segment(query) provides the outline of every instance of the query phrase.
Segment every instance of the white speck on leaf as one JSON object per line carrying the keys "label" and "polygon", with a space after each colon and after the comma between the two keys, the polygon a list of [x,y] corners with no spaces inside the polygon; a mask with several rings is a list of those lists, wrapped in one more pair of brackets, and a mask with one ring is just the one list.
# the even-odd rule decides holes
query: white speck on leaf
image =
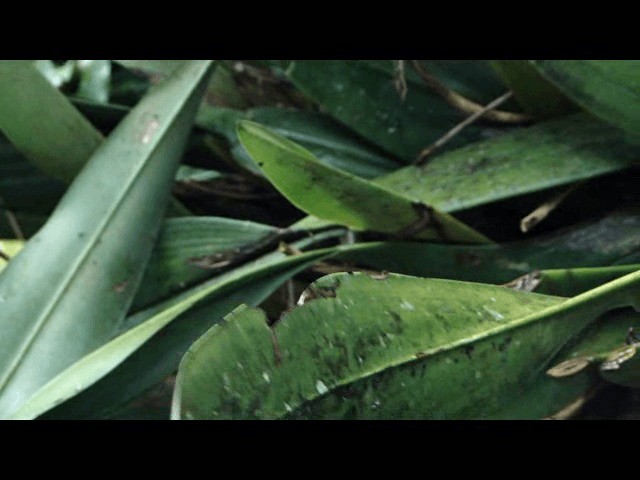
{"label": "white speck on leaf", "polygon": [[321,395],[322,395],[328,392],[329,390],[327,386],[321,380],[317,380],[315,387],[316,387],[317,392]]}
{"label": "white speck on leaf", "polygon": [[410,303],[405,300],[403,300],[403,301],[400,305],[401,308],[405,310],[411,311],[415,311],[415,307]]}

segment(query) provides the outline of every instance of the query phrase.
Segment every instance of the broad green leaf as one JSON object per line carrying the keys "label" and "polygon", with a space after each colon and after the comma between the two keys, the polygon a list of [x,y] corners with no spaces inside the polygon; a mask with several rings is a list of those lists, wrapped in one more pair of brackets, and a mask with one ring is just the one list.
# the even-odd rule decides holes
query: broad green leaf
{"label": "broad green leaf", "polygon": [[297,207],[320,218],[349,226],[356,230],[369,230],[426,239],[436,239],[461,243],[488,243],[487,238],[450,216],[423,204],[416,202],[410,197],[403,197],[367,181],[321,163],[309,151],[255,123],[243,121],[238,124],[238,135],[242,144],[275,187]]}
{"label": "broad green leaf", "polygon": [[151,92],[126,118],[95,153],[69,189],[44,227],[9,264],[0,275],[0,328],[4,333],[0,339],[0,418],[9,416],[36,391],[75,361],[94,350],[115,333],[132,301],[158,232],[181,155],[201,97],[211,61],[191,62]]}
{"label": "broad green leaf", "polygon": [[228,142],[235,159],[244,167],[257,174],[261,174],[261,170],[241,145],[237,136],[236,127],[237,122],[244,119],[254,121],[268,127],[278,134],[303,146],[313,153],[318,159],[327,164],[364,178],[373,178],[397,169],[401,165],[388,158],[377,149],[356,137],[353,133],[326,115],[313,112],[275,108],[258,108],[242,112],[235,110],[219,108],[201,108],[197,118],[197,125],[209,131],[222,135]]}
{"label": "broad green leaf", "polygon": [[283,316],[272,330],[261,311],[240,308],[196,342],[182,360],[176,384],[172,417],[188,419],[223,418],[417,418],[538,418],[553,413],[546,402],[531,402],[523,409],[529,390],[556,355],[605,312],[626,305],[640,306],[640,272],[635,272],[570,299],[515,291],[496,286],[394,275],[376,279],[363,274],[339,274],[321,278],[308,291],[305,304]]}
{"label": "broad green leaf", "polygon": [[[408,92],[403,102],[395,89],[392,74],[364,61],[297,61],[291,61],[286,68],[286,73],[301,91],[319,104],[334,117],[353,129],[365,138],[406,162],[413,162],[421,150],[431,144],[464,119],[464,115],[456,111],[441,98],[426,87],[421,81],[408,78]],[[451,148],[482,138],[482,129],[475,124],[466,129],[450,143]]]}
{"label": "broad green leaf", "polygon": [[16,147],[45,173],[67,182],[74,178],[103,140],[102,136],[69,102],[64,95],[48,82],[30,61],[0,61],[0,128]]}
{"label": "broad green leaf", "polygon": [[[229,282],[236,282],[239,277],[237,271],[220,281],[209,282],[205,288],[199,287],[148,311],[143,312],[136,318],[129,321],[136,325],[76,362],[53,379],[25,403],[21,407],[12,417],[18,419],[33,419],[55,406],[74,396],[104,377],[124,361],[164,327],[202,300],[229,286]],[[331,253],[324,251],[299,256],[280,263],[277,268],[285,268],[285,277],[290,276]],[[267,285],[263,286],[261,291],[253,286],[252,290],[260,291],[260,297],[264,295],[263,290],[274,290],[282,280],[282,274],[275,277],[271,276]],[[219,305],[208,303],[206,311],[216,319],[220,319]],[[254,279],[260,279],[266,272],[278,270],[270,267],[266,269],[257,269],[252,272]],[[228,308],[228,302],[221,302]]]}
{"label": "broad green leaf", "polygon": [[[154,246],[147,266],[129,311],[130,313],[138,311],[220,273],[263,254],[276,247],[282,231],[277,228],[252,222],[216,217],[191,217],[165,220],[158,239]],[[10,256],[15,255],[23,246],[24,242],[13,241]],[[207,256],[207,268],[194,264],[193,260]]]}
{"label": "broad green leaf", "polygon": [[562,185],[618,171],[638,164],[640,160],[640,147],[629,144],[618,130],[587,115],[577,114],[515,131],[494,139],[487,140],[436,156],[423,166],[408,166],[376,181],[380,186],[431,205],[446,212],[453,212],[511,197]]}
{"label": "broad green leaf", "polygon": [[532,62],[541,73],[580,106],[611,124],[624,130],[632,135],[635,140],[640,139],[640,128],[637,123],[640,116],[640,60],[541,60]]}
{"label": "broad green leaf", "polygon": [[[332,249],[312,251],[292,258],[278,252],[273,252],[216,277],[162,303],[130,317],[122,328],[123,333],[144,324],[169,309],[188,307],[184,312],[158,334],[154,336],[122,364],[90,388],[49,414],[49,418],[83,418],[103,415],[135,397],[162,380],[176,370],[180,360],[190,345],[213,325],[220,321],[227,313],[242,303],[258,305],[288,279],[318,261],[329,257],[336,252]],[[111,357],[110,362],[120,357]],[[305,243],[297,243],[301,248]]]}
{"label": "broad green leaf", "polygon": [[576,106],[556,87],[542,76],[532,64],[525,60],[504,60],[491,62],[494,69],[511,88],[517,100],[526,112],[540,119],[546,119],[560,116],[577,110]]}
{"label": "broad green leaf", "polygon": [[537,270],[564,269],[575,267],[596,267],[640,263],[640,217],[637,211],[619,211],[606,216],[596,221],[538,238],[499,245],[450,245],[431,243],[405,242],[371,242],[352,245],[342,251],[334,259],[370,269],[382,270],[416,276],[443,278],[474,282],[501,284]]}
{"label": "broad green leaf", "polygon": [[[373,181],[378,185],[406,197],[425,203],[445,212],[455,212],[497,201],[575,182],[622,170],[637,165],[640,160],[640,147],[628,143],[621,132],[585,114],[576,114],[515,131],[494,139],[487,140],[435,156],[425,166],[408,166]],[[306,229],[323,227],[328,224],[310,216],[295,224],[296,228]]]}

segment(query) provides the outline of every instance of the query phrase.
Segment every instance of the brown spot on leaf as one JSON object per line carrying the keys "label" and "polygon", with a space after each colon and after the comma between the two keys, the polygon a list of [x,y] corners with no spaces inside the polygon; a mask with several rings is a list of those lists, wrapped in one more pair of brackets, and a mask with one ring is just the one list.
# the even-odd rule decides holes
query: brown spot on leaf
{"label": "brown spot on leaf", "polygon": [[565,361],[549,369],[546,373],[550,376],[556,378],[561,378],[571,376],[583,370],[591,363],[589,359],[584,357],[580,357]]}
{"label": "brown spot on leaf", "polygon": [[271,332],[271,336],[274,352],[274,359],[276,367],[280,367],[282,362],[282,357],[276,332],[272,327]]}
{"label": "brown spot on leaf", "polygon": [[530,292],[534,291],[540,284],[542,279],[541,276],[542,275],[540,271],[535,271],[517,278],[510,282],[503,284],[504,287],[519,291]]}
{"label": "brown spot on leaf", "polygon": [[382,271],[380,272],[368,272],[367,275],[371,278],[375,280],[385,280],[390,277],[390,273],[387,271]]}

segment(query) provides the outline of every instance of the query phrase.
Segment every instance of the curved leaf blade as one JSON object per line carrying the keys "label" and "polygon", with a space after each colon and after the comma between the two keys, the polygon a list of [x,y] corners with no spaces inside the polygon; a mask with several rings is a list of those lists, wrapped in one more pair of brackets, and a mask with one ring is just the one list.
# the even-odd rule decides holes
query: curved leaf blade
{"label": "curved leaf blade", "polygon": [[[238,309],[224,323],[213,328],[190,349],[181,363],[174,399],[173,418],[504,418],[504,412],[523,397],[546,365],[602,313],[621,306],[640,304],[640,271],[570,299],[514,291],[496,286],[391,275],[384,280],[361,275],[330,275],[313,284],[316,298],[284,316],[271,332],[260,310]],[[540,411],[534,404],[525,416],[537,418],[554,412]],[[272,338],[277,338],[277,352]]]}
{"label": "curved leaf blade", "polygon": [[237,162],[245,168],[257,174],[261,174],[261,170],[242,147],[237,136],[236,125],[239,120],[246,119],[259,123],[271,129],[275,132],[301,145],[311,151],[318,159],[327,164],[365,178],[373,178],[394,170],[400,166],[397,162],[388,158],[377,149],[356,137],[347,129],[326,115],[320,113],[278,108],[256,108],[244,112],[221,108],[202,108],[198,116],[197,124],[209,131],[222,135],[226,139]]}
{"label": "curved leaf blade", "polygon": [[640,128],[637,123],[640,116],[640,60],[541,60],[532,62],[543,75],[577,103],[585,109],[613,125],[631,134],[636,142],[640,137]]}
{"label": "curved leaf blade", "polygon": [[547,119],[556,117],[576,111],[577,107],[556,87],[542,76],[531,63],[525,60],[504,60],[500,61],[492,61],[491,64],[495,70],[511,88],[515,97],[526,112],[540,119]]}
{"label": "curved leaf blade", "polygon": [[267,177],[282,194],[299,208],[320,218],[349,226],[357,230],[369,230],[426,239],[436,239],[462,243],[488,243],[488,238],[446,214],[380,187],[367,181],[321,163],[306,149],[273,133],[264,127],[249,121],[243,121],[238,124],[238,136],[244,147],[254,159]]}
{"label": "curved leaf blade", "polygon": [[14,61],[0,61],[0,128],[17,148],[45,173],[68,182],[75,177],[102,142],[103,137],[71,104],[64,95],[48,82],[30,61],[12,60]]}
{"label": "curved leaf blade", "polygon": [[355,244],[343,249],[334,260],[342,260],[369,269],[382,270],[414,276],[431,277],[482,283],[502,284],[537,270],[568,269],[578,266],[585,268],[640,263],[640,217],[637,211],[620,211],[606,216],[594,222],[578,226],[547,236],[500,245],[452,245],[416,242],[371,242]]}
{"label": "curved leaf blade", "polygon": [[[128,318],[122,330],[126,332],[148,322],[163,322],[161,315],[168,310],[173,311],[177,308],[184,312],[174,319],[157,335],[149,336],[147,341],[124,362],[103,378],[97,375],[92,378],[96,383],[49,414],[49,418],[93,418],[107,414],[125,402],[134,398],[175,371],[184,353],[194,341],[238,305],[244,302],[257,305],[288,279],[318,261],[329,257],[335,253],[331,248],[288,258],[282,253],[274,252],[200,284],[179,295]],[[113,367],[118,357],[111,356],[102,359]],[[56,394],[57,388],[55,384],[51,389]],[[54,403],[49,396],[48,406]],[[123,355],[118,351],[113,351],[118,355]]]}
{"label": "curved leaf blade", "polygon": [[[96,152],[69,189],[44,227],[0,275],[0,328],[4,333],[0,339],[0,417],[8,416],[39,388],[72,363],[100,345],[115,332],[132,300],[158,232],[181,155],[196,112],[211,65],[210,61],[191,62],[147,96],[128,116]],[[25,283],[38,290],[37,296],[22,288]],[[94,308],[99,298],[100,308]]]}
{"label": "curved leaf blade", "polygon": [[638,164],[640,157],[640,146],[629,144],[621,132],[585,114],[578,114],[542,123],[436,156],[424,166],[408,166],[376,181],[380,185],[399,194],[414,198],[447,212],[454,212],[503,199],[562,185],[622,170]]}

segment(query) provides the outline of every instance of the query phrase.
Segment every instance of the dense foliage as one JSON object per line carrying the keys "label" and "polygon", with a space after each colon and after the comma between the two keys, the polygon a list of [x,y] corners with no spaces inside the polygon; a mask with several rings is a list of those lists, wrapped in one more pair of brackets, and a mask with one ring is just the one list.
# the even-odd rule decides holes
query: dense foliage
{"label": "dense foliage", "polygon": [[569,418],[608,384],[634,388],[640,384],[635,327],[640,323],[640,177],[640,61],[53,61],[0,61],[0,418],[353,419]]}

